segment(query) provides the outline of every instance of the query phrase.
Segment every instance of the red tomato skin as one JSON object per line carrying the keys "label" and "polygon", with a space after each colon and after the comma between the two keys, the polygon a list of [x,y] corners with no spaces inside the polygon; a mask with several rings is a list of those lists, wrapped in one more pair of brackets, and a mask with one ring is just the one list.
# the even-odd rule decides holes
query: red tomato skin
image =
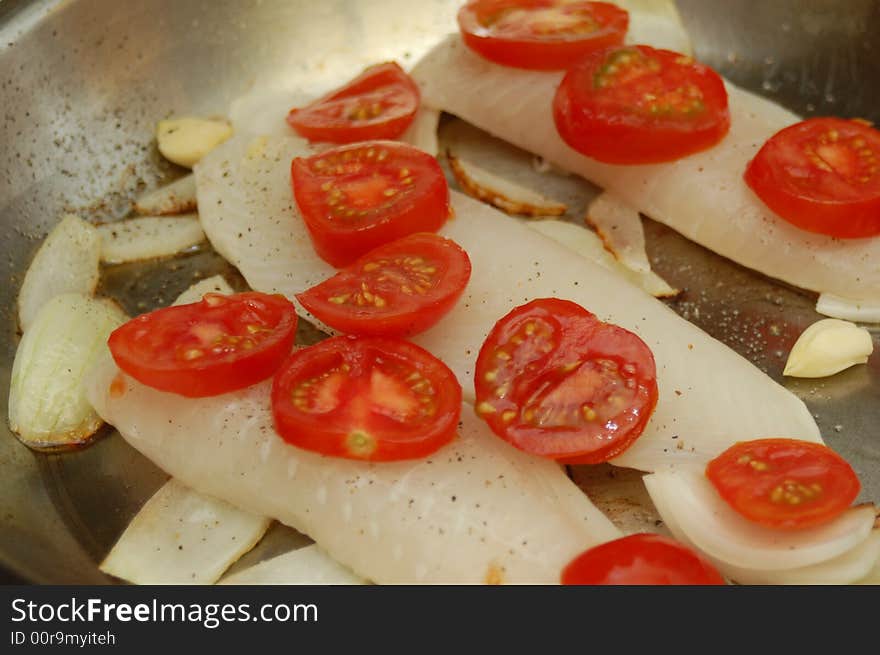
{"label": "red tomato skin", "polygon": [[861,187],[813,167],[801,152],[793,152],[814,134],[832,129],[864,139],[880,158],[880,132],[860,122],[835,118],[813,118],[785,128],[769,139],[747,166],[744,178],[747,184],[764,204],[780,217],[799,228],[807,231],[844,239],[867,238],[880,235],[880,173],[875,172],[870,180]]}
{"label": "red tomato skin", "polygon": [[[462,391],[453,373],[445,364],[423,349],[407,341],[392,339],[346,336],[330,337],[313,346],[296,351],[281,365],[274,378],[271,398],[275,428],[281,438],[299,448],[333,457],[379,462],[421,459],[434,453],[455,438],[461,411]],[[330,414],[310,415],[296,409],[289,398],[297,380],[308,379],[326,368],[328,362],[345,361],[352,367],[345,377],[353,379],[365,374],[362,368],[367,359],[366,352],[377,352],[390,359],[398,357],[413,364],[415,369],[432,382],[438,391],[436,419],[431,423],[408,430],[391,428],[376,436],[376,448],[368,454],[353,454],[345,444],[352,430],[367,426],[345,424],[345,417],[339,420]],[[339,391],[343,409],[366,405],[359,402],[358,386]]]}
{"label": "red tomato skin", "polygon": [[714,567],[693,551],[671,539],[656,534],[634,534],[595,547],[586,551],[569,563],[562,572],[561,581],[562,585],[681,585],[696,586],[725,584],[724,579]]}
{"label": "red tomato skin", "polygon": [[[709,463],[706,468],[706,476],[724,500],[736,511],[750,521],[775,529],[796,530],[811,528],[831,521],[848,509],[860,492],[860,483],[853,469],[844,459],[822,444],[791,439],[772,438],[737,443]],[[773,503],[771,496],[776,488],[788,480],[808,486],[816,481],[822,485],[824,502],[817,504],[806,500],[791,505],[781,499]],[[753,462],[760,462],[759,467],[768,467],[758,472]]]}
{"label": "red tomato skin", "polygon": [[[325,324],[342,333],[362,336],[409,337],[424,331],[433,326],[454,307],[463,292],[471,275],[471,264],[466,252],[454,242],[431,233],[418,233],[382,246],[368,253],[333,277],[298,295],[297,299],[308,311]],[[360,309],[328,302],[327,298],[350,289],[356,290],[364,276],[360,272],[366,264],[399,253],[405,253],[423,257],[437,268],[446,268],[432,295],[426,298],[381,290],[381,282],[369,281],[373,293],[381,293],[388,310],[379,313],[372,307]]]}
{"label": "red tomato skin", "polygon": [[532,7],[548,7],[558,3],[550,0],[471,0],[458,11],[457,19],[464,43],[472,50],[489,60],[505,66],[534,70],[564,70],[571,66],[572,62],[593,51],[622,44],[629,25],[629,13],[613,4],[602,2],[583,2],[578,4],[592,7],[605,27],[595,36],[582,39],[542,39],[538,37],[505,38],[489,34],[486,29],[481,27],[478,16],[488,10],[493,12],[509,6]]}
{"label": "red tomato skin", "polygon": [[239,357],[210,358],[210,356],[186,362],[162,362],[158,356],[150,357],[144,353],[137,353],[132,345],[137,333],[145,327],[154,331],[156,325],[179,317],[190,325],[198,323],[198,308],[204,308],[206,301],[187,305],[166,307],[137,317],[116,329],[108,338],[108,345],[115,362],[123,372],[142,383],[158,390],[192,398],[215,396],[245,388],[271,377],[294,345],[298,320],[292,303],[282,296],[250,292],[227,297],[243,302],[254,299],[277,306],[282,316],[269,343],[245,352]]}
{"label": "red tomato skin", "polygon": [[[338,143],[342,144],[368,140],[395,139],[402,135],[413,121],[420,105],[420,90],[409,75],[395,61],[369,67],[360,75],[342,87],[333,91],[305,107],[292,109],[287,117],[288,124],[301,136],[313,142]],[[321,115],[321,108],[338,100],[376,92],[384,88],[398,106],[393,116],[359,121],[355,124],[350,119],[339,119],[333,120]]]}
{"label": "red tomato skin", "polygon": [[[413,147],[390,141],[372,141],[341,147],[306,158],[295,158],[291,165],[291,177],[294,196],[310,234],[314,248],[320,257],[337,268],[347,266],[364,254],[387,243],[417,232],[435,232],[442,227],[450,215],[449,192],[445,177],[436,159]],[[364,225],[347,225],[340,221],[334,221],[327,205],[323,200],[321,186],[326,178],[315,176],[310,169],[310,162],[333,153],[366,148],[370,146],[396,152],[405,152],[407,161],[416,171],[416,191],[396,204],[393,209]]]}
{"label": "red tomato skin", "polygon": [[[553,103],[553,116],[558,133],[568,145],[582,154],[604,163],[622,165],[633,165],[669,162],[709,149],[721,141],[729,130],[730,122],[727,93],[720,75],[710,68],[695,62],[691,65],[694,71],[693,80],[702,91],[711,114],[701,125],[688,124],[681,121],[648,118],[634,113],[627,114],[622,111],[609,111],[592,100],[592,79],[613,48],[590,56],[569,70],[557,90]],[[638,50],[661,61],[666,66],[674,65],[675,60],[690,59],[678,53],[641,46],[633,46]]]}
{"label": "red tomato skin", "polygon": [[[519,422],[505,423],[502,410],[487,414],[478,413],[495,434],[520,449],[531,454],[556,460],[565,464],[592,464],[605,462],[622,453],[634,443],[644,430],[656,406],[659,395],[656,379],[656,365],[650,349],[637,335],[618,326],[601,322],[592,314],[573,302],[554,298],[536,300],[516,308],[497,322],[481,348],[475,368],[475,390],[478,409],[482,401],[490,401],[495,389],[485,381],[486,372],[496,367],[493,361],[496,344],[504,342],[524,320],[536,318],[559,322],[559,333],[565,335],[569,329],[576,335],[568,338],[566,350],[589,352],[593,359],[597,357],[617,361],[621,366],[631,362],[637,369],[637,374],[644,397],[637,416],[626,427],[622,427],[612,435],[605,435],[606,446],[598,447],[589,430],[559,433],[547,428],[525,425]],[[538,371],[524,377],[526,388],[532,381],[542,378],[558,364],[559,354],[555,351],[536,360]]]}

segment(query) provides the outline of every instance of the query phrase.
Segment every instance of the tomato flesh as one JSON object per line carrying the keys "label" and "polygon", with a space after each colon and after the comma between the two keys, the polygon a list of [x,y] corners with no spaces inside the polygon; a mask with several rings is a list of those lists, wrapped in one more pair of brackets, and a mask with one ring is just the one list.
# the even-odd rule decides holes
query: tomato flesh
{"label": "tomato flesh", "polygon": [[421,458],[431,454],[454,438],[461,409],[461,389],[454,375],[443,363],[421,348],[403,340],[346,336],[332,338],[293,353],[275,375],[272,393],[272,407],[276,430],[284,440],[298,447],[334,457],[375,461],[386,461]]}
{"label": "tomato flesh", "polygon": [[669,538],[654,534],[635,534],[602,544],[584,552],[572,561],[562,572],[561,581],[563,585],[722,585],[726,582],[716,569],[693,551]]}
{"label": "tomato flesh", "polygon": [[773,528],[794,530],[808,528],[828,522],[840,515],[852,504],[860,491],[860,484],[854,471],[846,461],[826,446],[811,442],[779,438],[757,440],[737,443],[707,465],[706,475],[723,499],[737,512],[751,521]]}
{"label": "tomato flesh", "polygon": [[343,143],[380,139],[394,139],[400,136],[411,124],[419,107],[420,95],[417,85],[397,63],[390,62],[369,67],[359,76],[342,87],[317,100],[304,108],[293,108],[287,116],[287,123],[300,135],[312,141]]}
{"label": "tomato flesh", "polygon": [[863,122],[833,118],[814,118],[796,124],[782,130],[768,140],[748,166],[745,175],[746,182],[764,203],[783,219],[802,229],[839,238],[862,238],[880,235],[880,132]]}
{"label": "tomato flesh", "polygon": [[472,269],[467,253],[454,242],[431,233],[420,233],[402,238],[371,251],[333,277],[296,296],[304,307],[325,324],[343,333],[372,336],[411,336],[429,328],[452,309],[468,282]]}
{"label": "tomato flesh", "polygon": [[485,58],[503,65],[534,70],[561,70],[569,67],[573,61],[590,52],[622,43],[629,24],[629,13],[610,3],[563,0],[472,0],[459,10],[458,22],[465,44]]}
{"label": "tomato flesh", "polygon": [[730,124],[727,94],[721,77],[711,69],[682,54],[640,45],[609,49],[592,54],[567,72],[555,95],[553,107],[555,124],[560,135],[574,150],[602,162],[616,164],[644,164],[671,161],[713,147],[727,134]]}
{"label": "tomato flesh", "polygon": [[214,396],[250,386],[271,376],[289,353],[294,343],[297,323],[297,317],[292,303],[282,296],[252,292],[232,295],[206,294],[202,301],[193,304],[168,307],[134,318],[111,333],[108,342],[113,358],[121,370],[147,386],[188,397]]}
{"label": "tomato flesh", "polygon": [[384,244],[417,232],[434,232],[444,224],[449,215],[449,194],[446,180],[435,158],[411,146],[389,141],[372,141],[336,148],[305,158],[295,158],[292,163],[291,174],[294,196],[310,234],[316,252],[329,263],[337,267],[347,266],[359,257]]}
{"label": "tomato flesh", "polygon": [[568,463],[598,463],[613,458],[631,445],[643,431],[657,402],[658,393],[653,355],[645,343],[634,334],[617,326],[601,322],[591,313],[572,302],[556,299],[538,299],[515,309],[496,324],[484,343],[478,356],[475,373],[477,412],[497,435],[524,451]]}

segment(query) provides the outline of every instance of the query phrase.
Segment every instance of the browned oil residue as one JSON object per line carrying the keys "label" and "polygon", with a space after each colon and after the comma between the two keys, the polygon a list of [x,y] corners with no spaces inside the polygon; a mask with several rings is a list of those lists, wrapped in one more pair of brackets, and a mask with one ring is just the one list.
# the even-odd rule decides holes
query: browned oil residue
{"label": "browned oil residue", "polygon": [[125,395],[127,388],[127,384],[122,374],[118,373],[109,386],[109,393],[112,398],[118,399]]}
{"label": "browned oil residue", "polygon": [[488,585],[500,585],[504,584],[504,568],[493,563],[489,565],[484,581]]}

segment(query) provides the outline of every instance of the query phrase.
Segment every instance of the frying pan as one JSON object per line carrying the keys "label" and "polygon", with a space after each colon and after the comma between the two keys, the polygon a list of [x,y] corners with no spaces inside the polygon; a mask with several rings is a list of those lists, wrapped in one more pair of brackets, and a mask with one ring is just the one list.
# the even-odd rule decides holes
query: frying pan
{"label": "frying pan", "polygon": [[[0,215],[3,282],[0,290],[0,411],[5,417],[10,372],[17,342],[15,300],[24,270],[42,238],[66,210],[95,221],[124,216],[135,194],[182,173],[158,156],[152,138],[155,121],[174,114],[223,115],[230,101],[256,83],[281,83],[294,77],[315,79],[325,87],[344,81],[367,64],[394,58],[408,66],[453,27],[458,0],[142,0],[3,0],[0,4]],[[860,116],[880,123],[880,2],[869,0],[679,0],[679,8],[701,58],[738,83],[807,115]],[[691,243],[661,225],[646,220],[649,251],[658,272],[686,292],[670,306],[754,362],[806,401],[828,442],[852,463],[863,481],[862,499],[880,500],[880,358],[826,380],[796,381],[781,379],[785,357],[798,333],[815,320],[815,296],[752,273]],[[0,431],[0,563],[12,579],[49,583],[111,583],[96,567],[138,508],[165,479],[165,475],[110,431],[88,449],[61,455],[33,454],[10,434],[4,423]],[[116,267],[107,271],[101,291],[120,300],[132,315],[167,302],[199,276],[221,272],[236,282],[236,273],[208,248],[174,261]],[[278,526],[249,558],[260,558],[305,538]],[[315,334],[302,333],[301,341],[315,340]]]}

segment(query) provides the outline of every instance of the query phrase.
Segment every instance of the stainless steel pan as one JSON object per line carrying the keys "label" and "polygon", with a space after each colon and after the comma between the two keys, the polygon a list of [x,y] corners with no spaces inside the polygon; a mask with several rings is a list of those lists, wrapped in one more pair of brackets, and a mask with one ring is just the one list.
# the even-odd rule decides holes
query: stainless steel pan
{"label": "stainless steel pan", "polygon": [[[0,0],[0,218],[4,283],[0,287],[0,411],[5,416],[10,371],[17,340],[14,306],[21,275],[44,234],[67,209],[96,220],[122,216],[137,191],[180,173],[160,159],[151,140],[155,121],[170,114],[219,114],[255,81],[269,82],[310,74],[338,83],[367,63],[394,58],[409,64],[453,27],[457,0],[143,0],[134,3],[114,0]],[[860,116],[880,122],[880,2],[869,0],[679,0],[679,5],[701,57],[737,82],[804,113]],[[61,455],[36,455],[18,443],[3,425],[0,436],[0,564],[17,576],[34,582],[95,583],[110,581],[96,567],[132,515],[166,477],[111,432],[88,450]],[[648,222],[649,249],[659,272],[687,291],[672,307],[779,379],[786,354],[800,330],[815,319],[813,296],[751,273],[692,244],[662,226]],[[863,498],[880,500],[880,358],[825,381],[785,383],[811,407],[828,441],[855,465],[864,484]],[[172,263],[120,267],[108,272],[102,290],[120,299],[130,312],[140,312],[171,299],[197,276],[233,271],[213,253],[206,250]],[[299,537],[278,527],[261,547],[262,555]]]}

